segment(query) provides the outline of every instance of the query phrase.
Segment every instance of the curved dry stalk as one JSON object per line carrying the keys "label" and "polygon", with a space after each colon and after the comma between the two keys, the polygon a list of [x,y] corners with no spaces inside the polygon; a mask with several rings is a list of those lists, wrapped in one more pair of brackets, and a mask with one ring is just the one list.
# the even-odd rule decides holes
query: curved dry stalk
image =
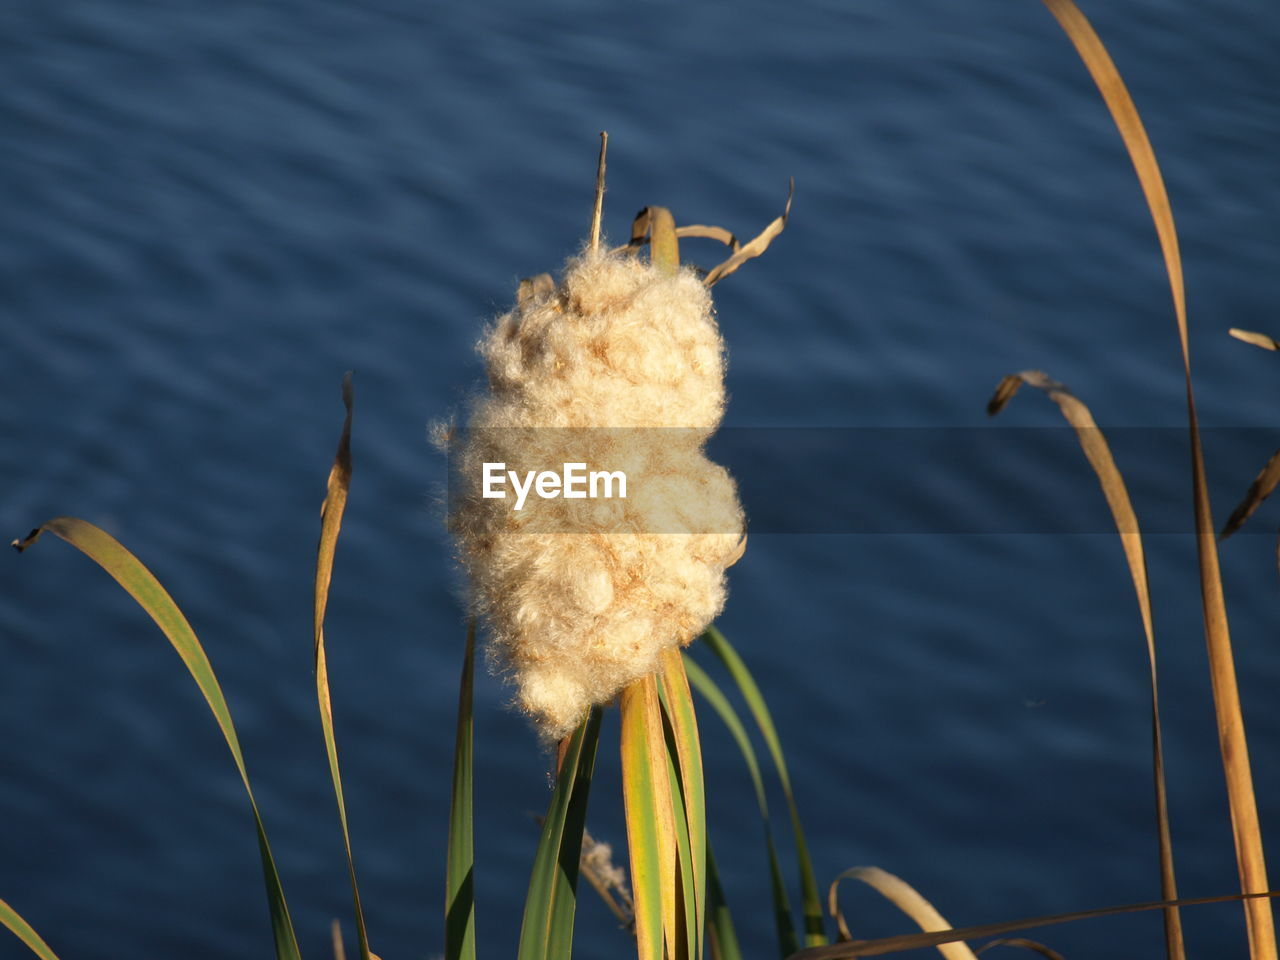
{"label": "curved dry stalk", "polygon": [[[828,908],[839,929],[840,938],[847,942],[853,940],[838,904],[838,888],[842,879],[856,879],[871,886],[920,926],[925,933],[945,931],[953,929],[936,908],[912,887],[900,878],[877,867],[855,867],[844,871],[834,879],[829,889]],[[936,945],[940,954],[948,960],[977,960],[974,953],[964,942],[949,942]]]}
{"label": "curved dry stalk", "polygon": [[1162,909],[1270,899],[1280,895],[1280,890],[1251,894],[1233,894],[1210,897],[1184,898],[1174,901],[1157,901],[1123,905],[984,924],[933,932],[890,936],[873,940],[848,941],[807,948],[791,954],[787,960],[852,960],[856,958],[884,955],[986,937],[999,936],[1011,932],[1095,918]]}
{"label": "curved dry stalk", "polygon": [[584,829],[579,866],[580,876],[586,879],[618,921],[621,927],[633,937],[635,936],[635,915],[634,902],[625,880],[625,873],[612,863],[612,851],[609,844],[598,841],[588,830]]}
{"label": "curved dry stalk", "polygon": [[607,131],[601,131],[600,136],[601,141],[598,161],[593,210],[589,239],[589,248],[593,253],[599,250],[606,170],[606,159],[608,136]]}
{"label": "curved dry stalk", "polygon": [[353,406],[352,374],[348,372],[343,380],[342,395],[346,413],[337,450],[328,480],[326,497],[322,503],[320,536],[314,585],[314,658],[317,698],[325,744],[348,864],[348,872],[352,894],[360,960],[376,960],[369,947],[366,924],[357,880],[336,743],[332,703],[328,675],[324,625],[337,543],[348,497],[352,472],[351,437]]}
{"label": "curved dry stalk", "polygon": [[[1072,0],[1043,0],[1071,41],[1101,93],[1134,166],[1158,236],[1171,291],[1183,361],[1192,466],[1192,487],[1206,643],[1241,887],[1246,893],[1268,890],[1265,860],[1234,662],[1191,375],[1188,324],[1184,280],[1175,223],[1159,166],[1134,102],[1100,38]],[[1244,905],[1252,960],[1278,960],[1274,922],[1270,902],[1250,897]]]}
{"label": "curved dry stalk", "polygon": [[[1148,651],[1151,693],[1152,750],[1162,896],[1164,900],[1177,900],[1165,777],[1152,606],[1142,537],[1126,486],[1105,439],[1088,408],[1063,385],[1040,371],[1025,371],[1004,377],[987,406],[988,414],[993,416],[999,413],[1024,383],[1044,391],[1056,404],[1075,431],[1082,448],[1100,483],[1120,536],[1138,602]],[[1180,917],[1175,907],[1165,911],[1165,930],[1167,954],[1173,960],[1180,960],[1186,955]]]}

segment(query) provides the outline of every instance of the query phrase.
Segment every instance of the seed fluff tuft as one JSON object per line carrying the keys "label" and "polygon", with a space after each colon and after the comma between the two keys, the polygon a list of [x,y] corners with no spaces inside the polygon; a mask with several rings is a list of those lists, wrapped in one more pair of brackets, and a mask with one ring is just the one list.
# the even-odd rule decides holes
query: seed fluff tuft
{"label": "seed fluff tuft", "polygon": [[[491,662],[514,684],[516,703],[549,742],[569,734],[591,705],[607,703],[628,684],[656,669],[661,651],[690,643],[720,611],[726,598],[725,569],[736,557],[745,524],[734,482],[725,469],[708,460],[702,448],[723,416],[725,353],[707,289],[692,270],[664,271],[632,256],[590,251],[568,263],[561,284],[531,283],[515,309],[496,320],[478,345],[487,369],[489,390],[474,402],[467,428],[451,435],[453,479],[449,520],[471,588],[472,604],[489,629]],[[608,499],[529,498],[518,512],[507,500],[482,496],[482,464],[500,462],[521,475],[573,463],[627,474],[627,496]]]}

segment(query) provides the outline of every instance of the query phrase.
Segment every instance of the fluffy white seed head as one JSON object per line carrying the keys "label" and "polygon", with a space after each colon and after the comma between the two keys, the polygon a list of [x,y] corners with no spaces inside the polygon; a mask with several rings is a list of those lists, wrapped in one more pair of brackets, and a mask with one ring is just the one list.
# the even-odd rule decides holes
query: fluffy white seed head
{"label": "fluffy white seed head", "polygon": [[[478,346],[488,370],[489,392],[475,402],[467,430],[455,452],[450,521],[469,578],[476,612],[488,623],[491,659],[513,680],[517,703],[548,740],[569,733],[590,706],[607,702],[632,681],[656,669],[661,651],[689,643],[721,610],[725,597],[724,567],[735,558],[744,523],[732,477],[703,454],[702,445],[719,423],[724,409],[724,350],[707,289],[691,271],[667,273],[632,257],[589,253],[569,264],[560,287],[536,294],[496,321]],[[518,512],[510,500],[482,497],[482,464],[499,462],[520,475],[576,463],[627,474],[627,498],[545,499],[531,494]]]}

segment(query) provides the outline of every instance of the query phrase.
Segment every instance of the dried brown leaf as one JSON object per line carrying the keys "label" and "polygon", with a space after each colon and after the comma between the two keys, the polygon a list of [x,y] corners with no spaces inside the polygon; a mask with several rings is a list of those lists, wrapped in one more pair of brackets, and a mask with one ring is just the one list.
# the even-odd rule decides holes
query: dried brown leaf
{"label": "dried brown leaf", "polygon": [[349,836],[348,822],[337,751],[323,628],[338,539],[348,498],[352,472],[351,441],[353,406],[352,374],[348,372],[342,381],[342,397],[345,408],[345,418],[321,510],[321,528],[314,585],[314,659],[318,705],[321,717],[322,729],[348,862],[360,960],[372,960]]}
{"label": "dried brown leaf", "polygon": [[735,252],[739,250],[741,245],[734,234],[722,227],[708,225],[697,224],[677,227],[677,236],[681,238],[702,238],[716,240],[729,247]]}
{"label": "dried brown leaf", "polygon": [[[1024,383],[1042,390],[1055,402],[1070,425],[1075,429],[1078,440],[1101,485],[1122,543],[1138,603],[1148,652],[1151,694],[1152,756],[1162,895],[1165,900],[1177,899],[1165,776],[1152,608],[1142,537],[1124,480],[1115,463],[1106,440],[1087,407],[1064,386],[1041,371],[1025,371],[1002,378],[987,408],[989,416],[999,413]],[[1172,958],[1182,958],[1185,952],[1180,918],[1175,908],[1169,908],[1165,915],[1167,953]]]}
{"label": "dried brown leaf", "polygon": [[[951,926],[933,906],[911,886],[898,877],[877,867],[854,867],[838,875],[829,887],[828,910],[837,924],[841,940],[847,942],[853,940],[838,904],[838,888],[843,878],[856,879],[870,886],[900,909],[927,933],[951,930]],[[976,960],[975,953],[962,941],[936,944],[940,954],[950,960]]]}
{"label": "dried brown leaf", "polygon": [[1241,502],[1235,509],[1226,522],[1218,538],[1225,539],[1238,530],[1280,483],[1280,450],[1277,450],[1254,480]]}
{"label": "dried brown leaf", "polygon": [[765,252],[771,243],[784,229],[788,220],[794,194],[794,180],[791,180],[784,212],[767,226],[762,232],[750,241],[736,250],[732,256],[712,269],[704,279],[704,283],[709,287],[737,270],[748,260],[759,256]]}
{"label": "dried brown leaf", "polygon": [[1014,374],[1004,377],[999,383],[993,396],[987,406],[987,416],[994,416],[1001,412],[1007,404],[1016,394],[1024,382],[1023,376],[1019,374]]}
{"label": "dried brown leaf", "polygon": [[1234,338],[1270,351],[1280,350],[1280,342],[1265,334],[1232,328],[1228,332]]}
{"label": "dried brown leaf", "polygon": [[[1094,29],[1072,0],[1043,0],[1068,37],[1097,86],[1128,151],[1156,229],[1168,277],[1183,360],[1192,463],[1192,485],[1203,615],[1211,678],[1241,889],[1249,893],[1268,890],[1264,851],[1234,661],[1201,440],[1193,392],[1184,277],[1173,214],[1157,160],[1136,107],[1117,68]],[[1250,899],[1244,904],[1252,960],[1278,960],[1273,914],[1269,903]]]}

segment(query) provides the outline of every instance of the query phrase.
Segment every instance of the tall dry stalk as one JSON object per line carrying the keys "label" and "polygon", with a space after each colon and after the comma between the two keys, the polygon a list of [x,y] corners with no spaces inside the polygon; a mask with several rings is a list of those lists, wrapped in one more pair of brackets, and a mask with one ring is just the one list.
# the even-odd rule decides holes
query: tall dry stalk
{"label": "tall dry stalk", "polygon": [[[1098,87],[1126,146],[1144,193],[1157,232],[1170,285],[1183,361],[1190,439],[1194,512],[1206,643],[1241,886],[1244,893],[1264,893],[1268,888],[1262,841],[1229,630],[1191,376],[1187,314],[1183,274],[1174,219],[1158,163],[1137,110],[1116,67],[1095,31],[1072,0],[1043,0],[1067,34]],[[1278,960],[1270,899],[1260,898],[1244,901],[1252,960]]]}

